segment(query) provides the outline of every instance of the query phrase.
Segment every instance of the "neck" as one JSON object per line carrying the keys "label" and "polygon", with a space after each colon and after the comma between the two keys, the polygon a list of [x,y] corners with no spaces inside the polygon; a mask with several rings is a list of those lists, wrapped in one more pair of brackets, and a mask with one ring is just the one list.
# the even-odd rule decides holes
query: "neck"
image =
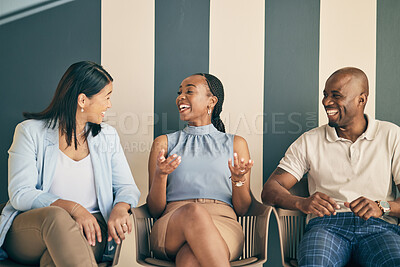
{"label": "neck", "polygon": [[207,117],[210,117],[205,120],[193,121],[188,121],[188,125],[191,126],[203,126],[211,124],[211,117],[209,116]]}
{"label": "neck", "polygon": [[355,142],[358,138],[361,135],[366,131],[368,124],[368,122],[366,118],[362,114],[362,118],[355,118],[352,123],[351,122],[348,126],[340,127],[335,127],[335,129],[339,137],[347,139],[353,141],[351,142]]}

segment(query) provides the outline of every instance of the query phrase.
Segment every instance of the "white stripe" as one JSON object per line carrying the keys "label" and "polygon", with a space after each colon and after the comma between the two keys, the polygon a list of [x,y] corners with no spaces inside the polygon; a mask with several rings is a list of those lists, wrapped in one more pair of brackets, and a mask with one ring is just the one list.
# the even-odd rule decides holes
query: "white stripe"
{"label": "white stripe", "polygon": [[122,145],[137,184],[141,193],[140,204],[144,203],[148,190],[147,166],[149,151],[153,140],[154,86],[154,47],[155,25],[155,0],[123,0],[113,1],[102,1],[102,50],[102,64],[114,78],[114,91],[112,97],[113,108],[107,114],[107,122],[117,128],[120,135]]}
{"label": "white stripe", "polygon": [[[350,66],[356,67],[361,69],[368,75],[370,92],[365,113],[375,118],[375,91],[376,69],[376,23],[377,5],[376,0],[321,0],[320,11],[320,50],[319,73],[319,99],[322,100],[322,93],[327,78],[336,70],[343,67]],[[319,104],[319,125],[327,124],[327,117],[322,104]]]}
{"label": "white stripe", "polygon": [[227,132],[240,135],[247,140],[251,156],[255,163],[252,171],[251,190],[256,198],[260,199],[263,182],[262,172],[263,136],[263,116],[264,72],[264,50],[265,0],[212,0],[210,4],[210,73],[221,79],[225,89],[225,101],[221,117],[225,123]]}

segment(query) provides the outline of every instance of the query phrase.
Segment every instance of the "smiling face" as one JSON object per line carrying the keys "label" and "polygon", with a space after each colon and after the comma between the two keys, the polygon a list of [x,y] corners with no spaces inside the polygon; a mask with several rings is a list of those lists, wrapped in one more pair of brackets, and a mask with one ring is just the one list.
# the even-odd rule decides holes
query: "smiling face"
{"label": "smiling face", "polygon": [[[78,97],[81,98],[79,101],[77,113],[84,117],[84,123],[89,122],[99,124],[102,122],[105,115],[106,110],[112,107],[110,98],[112,93],[113,87],[112,81],[103,88],[100,92],[94,95],[90,98],[86,97],[83,93]],[[81,112],[81,108],[83,108],[85,112]]]}
{"label": "smiling face", "polygon": [[186,121],[191,125],[196,126],[200,126],[207,125],[211,123],[211,117],[208,113],[208,109],[213,109],[218,100],[215,96],[212,95],[207,85],[205,78],[199,75],[193,75],[183,80],[179,88],[178,96],[176,100],[176,104],[178,108],[180,114],[180,118],[182,121]]}
{"label": "smiling face", "polygon": [[366,96],[364,93],[359,79],[348,73],[341,73],[332,75],[327,81],[323,93],[324,97],[322,101],[328,117],[329,122],[329,126],[345,128],[353,124],[358,119],[363,117],[364,109],[366,101]]}

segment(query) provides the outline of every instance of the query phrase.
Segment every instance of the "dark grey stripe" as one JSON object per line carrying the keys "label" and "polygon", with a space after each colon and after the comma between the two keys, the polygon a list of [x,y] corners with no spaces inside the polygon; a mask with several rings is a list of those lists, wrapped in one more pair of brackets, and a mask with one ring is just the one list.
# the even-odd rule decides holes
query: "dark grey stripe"
{"label": "dark grey stripe", "polygon": [[319,28],[320,4],[319,0],[300,1],[296,0],[266,0],[265,25],[265,65],[264,88],[264,127],[263,174],[264,182],[274,170],[290,144],[304,132],[318,125],[318,106],[320,102],[318,98],[319,66]]}
{"label": "dark grey stripe", "polygon": [[400,63],[399,65],[400,59],[400,33],[399,29],[400,21],[400,1],[396,0],[387,0],[383,1],[377,1],[377,50],[376,55],[377,59],[376,68],[376,118],[382,120],[389,121],[400,125]]}
{"label": "dark grey stripe", "polygon": [[0,118],[0,124],[3,129],[0,133],[0,202],[8,201],[7,186],[7,151],[11,144],[15,126],[19,122],[23,120],[22,111],[38,112],[44,109],[51,101],[58,83],[66,69],[73,63],[84,60],[89,60],[101,63],[101,1],[73,1],[5,24],[0,26],[0,75],[2,98],[1,106],[5,112]]}
{"label": "dark grey stripe", "polygon": [[209,0],[204,1],[192,0],[156,0],[155,5],[155,73],[154,110],[155,114],[154,129],[154,136],[156,137],[162,134],[169,133],[177,130],[185,124],[180,122],[177,108],[175,102],[181,81],[191,74],[199,72],[208,72],[209,66],[209,28],[210,6]]}

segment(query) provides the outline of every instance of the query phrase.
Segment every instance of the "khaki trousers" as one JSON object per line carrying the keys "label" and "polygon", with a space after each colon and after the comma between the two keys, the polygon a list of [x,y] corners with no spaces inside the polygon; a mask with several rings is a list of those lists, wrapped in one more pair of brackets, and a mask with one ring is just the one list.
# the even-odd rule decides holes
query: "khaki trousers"
{"label": "khaki trousers", "polygon": [[46,266],[74,266],[81,267],[97,266],[96,260],[101,261],[102,255],[106,246],[107,240],[107,225],[99,212],[92,215],[96,217],[102,231],[102,243],[97,242],[95,247],[90,246],[78,225],[68,212],[59,207],[53,207],[51,206],[32,210],[19,214],[14,220],[12,225],[6,236],[3,247],[11,259],[22,264]]}

